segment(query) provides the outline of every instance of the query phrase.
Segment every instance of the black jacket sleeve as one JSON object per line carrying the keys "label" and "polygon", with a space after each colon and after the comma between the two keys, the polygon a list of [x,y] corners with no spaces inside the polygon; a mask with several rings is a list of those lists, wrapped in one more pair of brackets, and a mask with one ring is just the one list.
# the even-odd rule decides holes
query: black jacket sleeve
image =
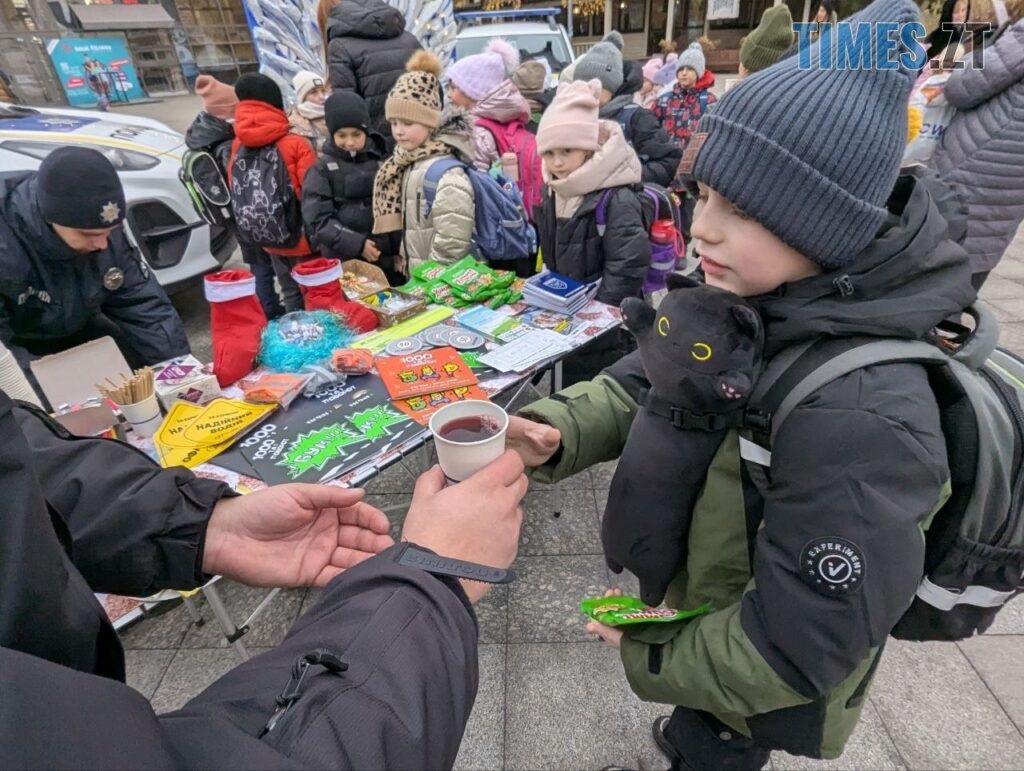
{"label": "black jacket sleeve", "polygon": [[0,294],[0,342],[9,349],[24,372],[30,375],[30,362],[37,358],[27,350],[13,342],[14,333],[9,320],[9,313],[7,309],[8,298]]}
{"label": "black jacket sleeve", "polygon": [[682,155],[681,149],[674,144],[652,111],[644,108],[634,109],[631,119],[632,144],[641,161],[643,181],[667,187],[675,177]]}
{"label": "black jacket sleeve", "polygon": [[607,209],[607,225],[601,244],[604,260],[602,283],[596,298],[600,301],[616,307],[627,297],[640,295],[644,278],[650,263],[650,247],[647,230],[644,225],[641,201],[635,191],[629,188],[620,188],[609,199]]}
{"label": "black jacket sleeve", "polygon": [[111,234],[111,245],[117,265],[124,274],[123,285],[118,289],[108,294],[102,306],[103,313],[117,324],[135,351],[146,363],[153,364],[191,352],[180,316],[155,277],[129,242],[121,228]]}
{"label": "black jacket sleeve", "polygon": [[15,409],[15,416],[31,450],[31,466],[49,506],[63,521],[71,538],[71,560],[95,591],[146,597],[161,589],[190,589],[206,581],[201,568],[206,527],[216,501],[233,493],[222,483],[196,477],[182,466],[164,470],[135,448],[113,440],[73,437],[38,409],[23,405]]}
{"label": "black jacket sleeve", "polygon": [[366,240],[365,236],[344,226],[338,218],[325,161],[321,159],[308,171],[303,185],[302,210],[303,218],[309,239],[315,250],[326,257],[344,260],[359,258]]}
{"label": "black jacket sleeve", "polygon": [[[39,658],[0,647],[0,676],[4,685],[4,710],[0,711],[0,757],[15,767],[150,768],[450,768],[454,762],[477,690],[477,626],[461,590],[417,569],[398,566],[392,559],[399,545],[342,574],[327,587],[317,604],[297,621],[282,644],[230,671],[180,710],[157,717],[142,695],[122,683],[59,666]],[[337,675],[313,666],[299,689],[299,698],[281,715],[272,731],[258,739],[301,656],[319,649],[327,650],[348,667]],[[53,742],[53,725],[61,725],[61,741]]]}

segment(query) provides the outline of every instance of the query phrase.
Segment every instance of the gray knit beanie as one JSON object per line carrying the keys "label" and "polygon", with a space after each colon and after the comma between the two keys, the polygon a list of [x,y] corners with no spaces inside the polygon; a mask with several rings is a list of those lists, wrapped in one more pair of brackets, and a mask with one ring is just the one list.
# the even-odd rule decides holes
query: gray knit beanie
{"label": "gray knit beanie", "polygon": [[[876,234],[886,214],[885,205],[897,178],[907,132],[907,101],[917,73],[901,66],[897,69],[799,69],[800,56],[791,56],[735,85],[702,118],[697,132],[692,138],[682,165],[692,167],[692,177],[714,189],[789,245],[828,271],[847,267]],[[901,24],[919,21],[919,10],[911,0],[878,0],[848,19],[851,24],[889,22]],[[899,50],[889,50],[890,62],[909,49],[900,44]],[[818,61],[818,42],[810,49],[810,62]],[[872,35],[872,54],[876,47],[876,36]]]}
{"label": "gray knit beanie", "polygon": [[704,76],[706,68],[706,62],[704,53],[701,44],[695,41],[688,46],[678,57],[676,61],[676,70],[677,72],[684,67],[689,67],[694,69],[699,80]]}
{"label": "gray knit beanie", "polygon": [[573,80],[585,82],[595,78],[600,81],[603,89],[615,94],[622,85],[624,79],[622,50],[615,45],[615,41],[606,39],[594,46],[576,62],[573,74]]}

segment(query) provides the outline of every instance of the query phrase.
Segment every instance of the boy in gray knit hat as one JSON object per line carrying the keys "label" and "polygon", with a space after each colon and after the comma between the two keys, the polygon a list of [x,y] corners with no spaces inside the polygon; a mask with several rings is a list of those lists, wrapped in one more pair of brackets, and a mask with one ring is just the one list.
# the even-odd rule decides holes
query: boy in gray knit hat
{"label": "boy in gray knit hat", "polygon": [[596,78],[601,84],[599,119],[618,122],[627,141],[640,158],[644,183],[651,183],[668,187],[674,176],[683,152],[672,141],[652,112],[637,105],[634,98],[643,86],[642,66],[634,62],[624,62],[622,54],[623,38],[617,31],[613,31],[576,61],[571,80],[587,82]]}
{"label": "boy in gray knit hat", "polygon": [[[902,362],[872,365],[837,378],[797,403],[772,441],[770,461],[733,430],[721,444],[692,513],[685,565],[665,596],[668,607],[693,608],[710,602],[713,611],[678,624],[612,628],[591,621],[586,629],[618,649],[632,690],[645,701],[679,705],[654,723],[654,737],[675,768],[760,768],[774,749],[817,758],[838,758],[856,726],[886,639],[911,605],[924,573],[925,529],[950,495],[950,473],[939,410],[924,365]],[[907,69],[801,70],[792,56],[740,82],[704,117],[683,161],[700,185],[700,201],[692,231],[708,284],[747,297],[763,317],[765,358],[824,343],[855,346],[863,337],[924,339],[937,324],[974,301],[968,258],[950,238],[935,180],[899,174],[908,96],[917,73]],[[630,435],[630,424],[648,387],[641,363],[631,354],[596,377],[526,407],[509,425],[507,436],[539,481],[553,482],[618,456]],[[916,22],[919,13],[911,0],[878,0],[850,22]],[[742,464],[770,464],[769,477],[755,486]],[[699,357],[681,345],[679,365]]]}

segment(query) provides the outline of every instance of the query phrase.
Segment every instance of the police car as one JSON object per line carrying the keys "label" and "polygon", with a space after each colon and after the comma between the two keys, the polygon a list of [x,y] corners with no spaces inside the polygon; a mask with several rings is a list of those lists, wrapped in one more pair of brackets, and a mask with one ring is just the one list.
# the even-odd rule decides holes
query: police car
{"label": "police car", "polygon": [[208,225],[198,217],[177,175],[185,148],[184,137],[158,121],[142,117],[96,112],[23,107],[0,102],[0,172],[34,171],[49,153],[61,146],[76,145],[94,148],[108,157],[117,170],[124,186],[127,204],[126,225],[128,233],[163,286],[171,291],[184,287],[208,272],[219,268],[235,250],[235,239],[227,229]]}
{"label": "police car", "polygon": [[494,11],[468,11],[454,14],[460,29],[456,35],[455,58],[459,59],[483,52],[492,38],[500,37],[511,42],[518,48],[522,62],[534,59],[546,61],[551,71],[550,86],[554,85],[560,72],[575,61],[573,48],[565,27],[555,21],[561,8],[531,8]]}

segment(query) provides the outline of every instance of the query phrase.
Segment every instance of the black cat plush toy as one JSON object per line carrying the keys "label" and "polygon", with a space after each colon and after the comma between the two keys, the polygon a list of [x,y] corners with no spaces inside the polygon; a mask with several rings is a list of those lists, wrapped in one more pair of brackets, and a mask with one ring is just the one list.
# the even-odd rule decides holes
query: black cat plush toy
{"label": "black cat plush toy", "polygon": [[729,429],[739,425],[760,364],[764,334],[759,314],[737,295],[675,275],[669,277],[669,290],[657,310],[637,298],[627,298],[621,305],[625,325],[635,336],[650,389],[643,395],[612,482],[602,526],[602,539],[607,563],[616,574],[626,567],[639,578],[641,600],[654,607],[662,602],[668,586],[683,566],[692,511],[704,483],[708,467]]}

